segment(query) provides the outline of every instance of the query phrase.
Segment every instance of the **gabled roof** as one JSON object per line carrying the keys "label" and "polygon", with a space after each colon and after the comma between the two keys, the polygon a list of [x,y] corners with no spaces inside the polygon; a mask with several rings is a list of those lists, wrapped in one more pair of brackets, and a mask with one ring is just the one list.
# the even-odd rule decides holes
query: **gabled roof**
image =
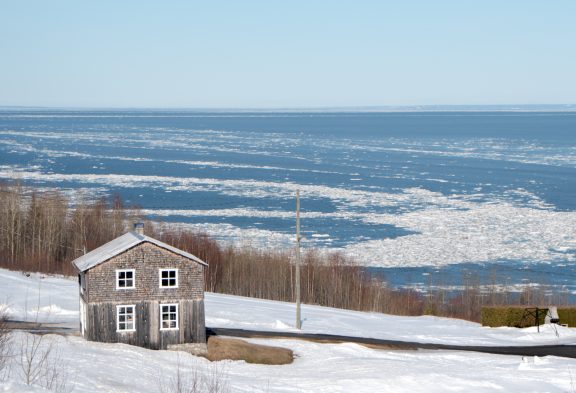
{"label": "gabled roof", "polygon": [[201,264],[205,266],[209,266],[205,262],[195,256],[150,237],[133,232],[129,232],[105,244],[78,258],[72,262],[77,269],[81,272],[86,271],[142,243],[148,242]]}

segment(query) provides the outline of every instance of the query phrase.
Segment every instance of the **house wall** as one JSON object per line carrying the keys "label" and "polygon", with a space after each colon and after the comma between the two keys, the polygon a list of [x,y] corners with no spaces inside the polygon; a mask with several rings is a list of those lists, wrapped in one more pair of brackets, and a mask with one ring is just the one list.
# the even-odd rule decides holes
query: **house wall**
{"label": "house wall", "polygon": [[[86,289],[84,297],[88,303],[107,302],[118,302],[118,304],[132,304],[139,301],[150,300],[167,301],[175,299],[204,299],[204,277],[203,270],[204,266],[180,255],[176,254],[150,243],[145,242],[89,270],[86,276]],[[135,289],[116,289],[116,269],[135,269]],[[165,268],[178,268],[178,288],[160,288],[159,275],[159,270]]]}
{"label": "house wall", "polygon": [[160,330],[160,304],[166,302],[152,301],[146,301],[131,303],[135,305],[135,332],[117,332],[116,313],[116,303],[107,302],[103,303],[94,303],[87,305],[86,329],[85,338],[92,341],[107,342],[117,342],[140,346],[152,349],[166,349],[168,345],[186,343],[206,343],[204,307],[203,300],[181,300],[173,302],[179,304],[179,330]]}
{"label": "house wall", "polygon": [[[84,332],[84,337],[89,340],[104,342],[117,342],[141,346],[153,349],[166,349],[167,345],[185,343],[204,343],[206,339],[205,334],[204,300],[204,266],[196,262],[150,243],[144,242],[87,271],[84,276],[86,287],[80,297],[85,303],[86,320]],[[136,332],[117,332],[116,317],[116,305],[136,305],[135,315],[136,325]],[[160,330],[160,304],[179,304],[179,330]],[[116,289],[116,273],[117,269],[135,269],[135,289]],[[178,288],[160,288],[159,269],[178,268]]]}

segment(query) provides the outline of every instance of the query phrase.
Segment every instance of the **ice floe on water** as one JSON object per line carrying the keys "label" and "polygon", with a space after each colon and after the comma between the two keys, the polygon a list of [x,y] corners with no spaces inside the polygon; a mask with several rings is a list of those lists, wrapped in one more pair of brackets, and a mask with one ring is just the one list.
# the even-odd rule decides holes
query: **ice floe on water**
{"label": "ice floe on water", "polygon": [[[516,204],[503,198],[477,202],[478,195],[447,195],[420,188],[412,188],[396,193],[356,190],[325,186],[291,183],[180,177],[126,175],[45,174],[38,171],[18,171],[1,169],[0,176],[41,181],[71,181],[102,186],[148,187],[191,192],[204,190],[229,195],[240,195],[244,197],[293,199],[297,189],[308,198],[324,198],[332,201],[336,209],[330,212],[305,211],[301,214],[305,226],[306,219],[343,220],[350,223],[359,222],[375,225],[390,225],[410,231],[408,235],[391,238],[370,239],[347,245],[341,250],[364,265],[375,266],[413,266],[442,265],[467,262],[484,262],[502,260],[514,260],[530,262],[576,261],[576,212],[554,210],[536,196],[525,190],[513,190],[509,192],[512,196],[519,195],[530,203]],[[205,209],[147,209],[146,213],[159,217],[198,217],[199,222],[204,217],[232,217],[295,219],[294,211],[249,208]],[[276,244],[290,247],[290,234],[251,228],[239,228],[232,225],[213,224],[201,226],[197,226],[218,237],[231,239],[235,243],[249,241],[250,244],[272,246]],[[327,242],[319,241],[330,234],[318,235],[311,234],[308,246],[326,246]],[[392,213],[385,210],[390,207],[399,209]]]}
{"label": "ice floe on water", "polygon": [[194,224],[178,223],[172,223],[170,228],[176,228],[189,229],[199,232],[206,233],[223,242],[223,244],[228,244],[240,248],[247,246],[256,248],[269,249],[275,248],[279,250],[288,250],[294,245],[294,235],[255,228],[242,228],[226,223],[221,223],[217,224],[211,223],[198,223]]}
{"label": "ice floe on water", "polygon": [[515,139],[511,141],[505,138],[472,138],[463,140],[439,139],[434,143],[420,141],[408,138],[404,139],[397,138],[390,140],[390,145],[380,145],[364,146],[364,148],[376,152],[392,152],[462,158],[470,158],[513,162],[525,164],[533,164],[557,166],[567,166],[572,167],[576,166],[576,146],[564,146],[560,149],[556,146],[548,146],[537,144],[530,140],[522,139]]}
{"label": "ice floe on water", "polygon": [[346,253],[365,264],[373,266],[411,266],[440,265],[463,262],[481,262],[503,260],[516,260],[530,262],[547,262],[563,260],[576,261],[576,212],[561,212],[516,206],[503,202],[487,204],[454,201],[454,208],[463,204],[464,209],[455,208],[450,209],[434,206],[421,210],[397,214],[375,214],[366,219],[374,223],[385,223],[410,229],[418,233],[391,239],[371,240],[345,247]]}
{"label": "ice floe on water", "polygon": [[[560,212],[515,206],[507,203],[484,204],[467,202],[466,209],[443,208],[438,206],[416,211],[397,214],[356,214],[355,218],[369,223],[386,224],[404,228],[417,233],[399,237],[364,241],[348,245],[341,250],[362,264],[369,266],[397,267],[439,265],[472,262],[484,262],[504,260],[514,260],[530,262],[576,261],[576,212]],[[230,225],[217,224],[209,226],[195,225],[221,238],[250,240],[250,244],[287,247],[293,245],[293,236],[289,234],[282,235],[269,231],[237,228]],[[331,235],[313,233],[303,245],[308,246],[322,247],[325,239]],[[263,212],[256,216],[290,217],[294,213],[273,211]],[[230,215],[232,211],[210,211],[211,215]],[[250,211],[240,211],[233,213],[251,215]],[[312,217],[323,213],[305,213]]]}
{"label": "ice floe on water", "polygon": [[81,114],[53,111],[41,115],[13,112],[0,114],[0,179],[19,179],[40,189],[60,188],[73,195],[76,188],[95,198],[117,191],[131,204],[137,203],[153,218],[195,227],[232,244],[287,248],[294,247],[294,198],[296,190],[301,190],[303,246],[339,250],[369,266],[400,267],[500,261],[574,263],[576,256],[576,206],[571,198],[576,160],[576,143],[567,131],[573,129],[574,116],[547,116],[545,123],[537,114],[516,116],[487,114],[471,115],[433,114],[390,115],[274,114],[254,117],[220,113],[184,115],[177,113],[88,112]]}
{"label": "ice floe on water", "polygon": [[[159,159],[155,159],[138,156],[123,156],[113,155],[93,154],[82,152],[41,148],[37,148],[29,144],[20,143],[14,140],[8,140],[4,141],[0,140],[0,144],[10,145],[13,148],[12,153],[34,153],[49,158],[55,158],[72,157],[84,159],[141,162],[179,164],[185,166],[236,169],[247,169],[271,171],[304,172],[331,174],[346,174],[342,172],[322,170],[306,168],[295,168],[265,165],[254,165],[238,163],[227,163],[216,161]],[[361,179],[350,179],[360,181]]]}

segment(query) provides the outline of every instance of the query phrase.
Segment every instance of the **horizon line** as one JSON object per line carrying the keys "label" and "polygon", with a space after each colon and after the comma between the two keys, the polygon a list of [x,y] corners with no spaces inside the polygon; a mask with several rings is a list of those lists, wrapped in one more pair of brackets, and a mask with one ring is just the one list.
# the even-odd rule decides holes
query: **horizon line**
{"label": "horizon line", "polygon": [[93,110],[120,111],[151,111],[214,112],[318,112],[392,112],[451,112],[455,111],[462,112],[529,112],[540,111],[569,112],[576,111],[576,104],[425,104],[423,105],[383,105],[345,106],[318,106],[300,107],[296,106],[280,107],[194,107],[176,106],[172,107],[124,106],[47,106],[37,105],[33,106],[17,105],[0,105],[0,110],[50,110],[73,111]]}

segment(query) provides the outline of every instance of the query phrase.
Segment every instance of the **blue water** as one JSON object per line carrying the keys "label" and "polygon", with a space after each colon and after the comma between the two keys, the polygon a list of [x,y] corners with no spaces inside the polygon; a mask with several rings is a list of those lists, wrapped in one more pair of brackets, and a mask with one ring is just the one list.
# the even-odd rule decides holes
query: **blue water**
{"label": "blue water", "polygon": [[[0,110],[0,178],[20,178],[27,184],[39,187],[55,187],[66,190],[83,189],[84,195],[93,198],[118,192],[127,202],[145,208],[151,217],[169,222],[186,223],[205,230],[222,239],[258,244],[272,240],[288,248],[294,228],[294,191],[300,187],[302,195],[304,246],[339,249],[371,240],[396,239],[420,233],[418,229],[373,218],[388,214],[398,216],[418,214],[433,206],[449,209],[501,208],[504,204],[550,212],[546,222],[569,219],[576,210],[576,112],[449,112],[365,113],[241,113],[182,111],[138,111]],[[551,233],[551,244],[560,249],[530,261],[530,266],[571,266],[576,252],[571,231],[563,239]],[[402,266],[384,267],[386,276],[397,286],[421,281],[432,268]],[[525,260],[509,260],[504,254],[485,261],[471,261],[480,272],[493,263],[514,267],[510,282],[538,282],[538,273],[528,278],[519,273]],[[562,276],[567,270],[558,268],[545,278],[547,282],[565,286]],[[451,282],[457,282],[454,266],[445,271]],[[370,264],[369,255],[360,257],[360,263]],[[462,261],[461,268],[471,262],[469,256]],[[420,198],[420,191],[433,193]],[[534,238],[527,237],[528,248]],[[556,217],[553,212],[569,214]]]}
{"label": "blue water", "polygon": [[520,293],[525,290],[527,285],[538,287],[544,295],[553,298],[559,295],[564,296],[572,302],[576,302],[576,263],[559,263],[555,264],[537,263],[524,263],[516,261],[502,261],[489,263],[465,263],[440,267],[431,266],[421,267],[412,267],[384,268],[372,267],[366,269],[369,274],[385,279],[390,287],[409,289],[413,289],[424,293],[441,289],[451,292],[457,292],[468,286],[477,288],[482,292],[487,293],[494,290],[494,284],[497,290],[510,293]]}

